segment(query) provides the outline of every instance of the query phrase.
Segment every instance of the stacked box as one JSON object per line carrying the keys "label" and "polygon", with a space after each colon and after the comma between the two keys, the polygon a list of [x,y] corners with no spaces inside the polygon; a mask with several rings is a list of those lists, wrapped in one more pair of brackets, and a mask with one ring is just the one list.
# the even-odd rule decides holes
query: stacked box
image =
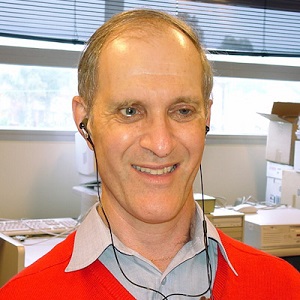
{"label": "stacked box", "polygon": [[300,172],[300,140],[298,140],[295,142],[295,146],[294,163],[294,169],[296,172]]}
{"label": "stacked box", "polygon": [[281,204],[282,177],[282,174],[284,170],[293,170],[293,167],[288,165],[280,164],[268,161],[267,162],[267,168],[266,175],[267,173],[266,194],[266,198],[265,200],[267,205],[272,206]]}
{"label": "stacked box", "polygon": [[295,132],[296,132],[298,127],[297,122],[300,115],[300,103],[274,102],[271,114],[260,114],[270,120],[269,129],[267,138],[266,153],[266,160],[274,162],[281,164],[293,165],[294,161],[295,144],[296,138]]}
{"label": "stacked box", "polygon": [[[294,187],[294,177],[296,176],[296,182],[298,179],[297,175],[292,176],[286,175],[283,181],[283,172],[290,172],[291,171],[300,172],[300,142],[295,133],[297,131],[298,127],[297,121],[299,120],[300,112],[300,103],[274,102],[271,114],[260,114],[270,120],[266,149],[267,171],[266,198],[266,205],[272,205],[287,204],[292,205],[295,201],[291,200],[288,192],[287,191]],[[281,193],[283,189],[285,192]]]}
{"label": "stacked box", "polygon": [[281,202],[290,206],[300,209],[300,172],[296,172],[295,170],[284,170],[282,174],[282,198],[281,196],[282,201]]}

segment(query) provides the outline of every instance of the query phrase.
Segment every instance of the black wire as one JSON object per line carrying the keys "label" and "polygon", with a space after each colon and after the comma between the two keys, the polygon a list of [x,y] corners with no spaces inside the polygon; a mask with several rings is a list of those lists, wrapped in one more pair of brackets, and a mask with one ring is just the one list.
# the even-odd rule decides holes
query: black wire
{"label": "black wire", "polygon": [[202,194],[203,216],[203,231],[204,241],[206,256],[206,262],[208,281],[208,288],[202,293],[193,295],[191,294],[178,293],[174,293],[167,295],[165,295],[161,292],[155,289],[138,284],[131,280],[126,274],[122,268],[118,258],[117,251],[116,246],[115,248],[114,241],[111,226],[107,216],[103,207],[101,203],[100,190],[100,184],[98,168],[98,162],[96,153],[94,145],[89,135],[89,141],[91,144],[94,151],[95,160],[96,166],[96,172],[97,188],[98,200],[100,204],[101,209],[103,213],[107,223],[110,235],[113,252],[119,269],[126,280],[133,285],[137,287],[151,291],[160,295],[163,297],[162,300],[167,300],[173,296],[196,297],[200,297],[204,295],[209,291],[210,291],[211,298],[209,299],[213,300],[212,289],[211,290],[212,284],[212,271],[208,248],[207,229],[204,211],[204,195],[203,190],[202,169],[200,164],[200,170],[201,186]]}
{"label": "black wire", "polygon": [[[107,222],[110,234],[112,246],[115,258],[118,266],[122,274],[125,278],[128,281],[135,286],[160,294],[163,297],[162,300],[166,300],[170,297],[175,296],[194,297],[198,297],[202,296],[211,290],[211,280],[209,280],[209,286],[203,293],[194,295],[190,294],[178,293],[173,293],[166,296],[161,292],[155,289],[138,284],[131,280],[126,274],[122,268],[118,258],[117,251],[116,246],[115,248],[111,227],[108,218],[104,210],[103,206],[101,206],[102,211]],[[207,242],[206,244],[206,258],[210,256],[208,254],[207,251]],[[211,270],[211,265],[209,269]],[[211,278],[210,275],[209,278]]]}
{"label": "black wire", "polygon": [[200,163],[200,169],[199,167],[200,175],[200,179],[202,198],[202,205],[203,225],[203,231],[204,241],[206,256],[206,260],[207,272],[209,287],[211,298],[209,299],[213,300],[212,285],[212,270],[209,253],[208,250],[208,244],[207,229],[207,225],[205,217],[205,208],[204,193],[204,189],[202,171],[202,166]]}

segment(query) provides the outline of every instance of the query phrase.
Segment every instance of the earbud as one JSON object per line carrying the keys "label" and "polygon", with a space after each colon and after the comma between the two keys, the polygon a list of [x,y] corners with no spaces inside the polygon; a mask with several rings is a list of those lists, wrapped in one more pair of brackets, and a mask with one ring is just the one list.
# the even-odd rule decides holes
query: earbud
{"label": "earbud", "polygon": [[88,139],[90,137],[88,132],[87,127],[88,119],[86,118],[79,124],[79,128],[81,129],[85,139]]}
{"label": "earbud", "polygon": [[210,127],[206,125],[206,129],[205,127],[206,131],[205,134],[207,134],[209,132],[210,128]]}
{"label": "earbud", "polygon": [[89,133],[87,128],[88,118],[84,118],[80,124],[79,123],[79,127],[82,131],[84,138],[91,143],[92,147],[93,146],[93,142],[92,141]]}

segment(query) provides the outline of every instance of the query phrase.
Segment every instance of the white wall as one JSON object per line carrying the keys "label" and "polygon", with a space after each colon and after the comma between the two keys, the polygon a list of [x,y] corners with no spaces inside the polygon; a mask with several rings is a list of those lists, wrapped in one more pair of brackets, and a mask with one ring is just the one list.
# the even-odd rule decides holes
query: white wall
{"label": "white wall", "polygon": [[[265,157],[266,137],[239,137],[212,137],[208,138],[203,158],[202,166],[204,186],[204,193],[212,196],[225,198],[228,204],[233,204],[237,198],[244,196],[252,196],[259,201],[264,201],[265,197],[266,175],[266,162]],[[195,181],[194,189],[200,192],[200,177],[198,176]]]}
{"label": "white wall", "polygon": [[64,216],[77,217],[80,211],[80,197],[71,188],[78,183],[78,176],[75,167],[74,141],[34,141],[26,140],[20,141],[2,140],[0,143],[0,164],[1,168],[0,177],[0,218],[23,218],[64,217]]}
{"label": "white wall", "polygon": [[[5,139],[0,141],[0,218],[28,218],[61,217],[67,216],[76,217],[80,215],[80,196],[71,189],[80,182],[76,169],[75,162],[75,154],[73,137],[63,140],[32,140],[24,138],[20,140]],[[265,138],[252,139],[228,137],[208,137],[207,144],[203,160],[203,175],[206,194],[225,197],[231,204],[237,197],[251,195],[263,200],[265,191]],[[199,190],[199,178],[196,178],[195,191]]]}

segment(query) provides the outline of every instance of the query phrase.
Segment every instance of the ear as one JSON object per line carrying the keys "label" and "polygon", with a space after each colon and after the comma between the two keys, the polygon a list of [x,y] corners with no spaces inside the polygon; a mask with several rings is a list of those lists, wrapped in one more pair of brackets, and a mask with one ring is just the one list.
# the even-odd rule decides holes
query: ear
{"label": "ear", "polygon": [[211,107],[213,103],[213,100],[209,99],[207,105],[207,109],[206,122],[206,126],[210,127],[211,111]]}
{"label": "ear", "polygon": [[91,150],[94,150],[93,143],[89,134],[88,132],[88,137],[84,134],[83,130],[80,126],[80,125],[87,116],[86,106],[82,97],[78,96],[75,96],[72,100],[72,106],[73,114],[73,118],[76,124],[77,128],[79,132],[83,137],[86,141],[88,146]]}
{"label": "ear", "polygon": [[80,128],[79,126],[82,121],[86,118],[87,115],[86,108],[83,98],[79,96],[75,96],[74,98],[73,96],[72,103],[73,118],[74,120],[76,125],[79,132],[82,133]]}

